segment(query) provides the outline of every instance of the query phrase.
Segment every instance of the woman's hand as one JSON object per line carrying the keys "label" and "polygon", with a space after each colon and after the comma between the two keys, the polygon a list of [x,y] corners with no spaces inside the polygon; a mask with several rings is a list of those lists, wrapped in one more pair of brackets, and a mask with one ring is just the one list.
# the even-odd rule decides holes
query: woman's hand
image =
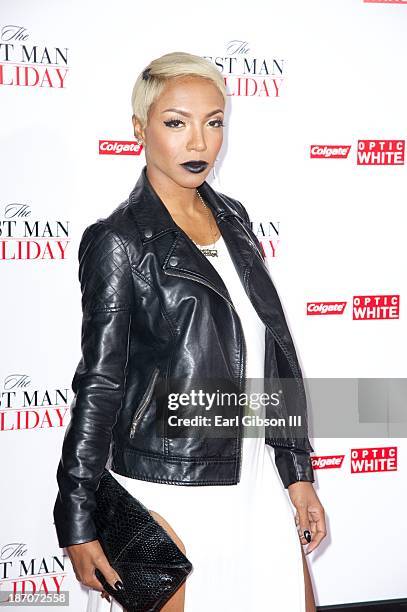
{"label": "woman's hand", "polygon": [[311,536],[310,544],[304,554],[308,554],[317,547],[326,535],[325,511],[319,500],[312,483],[307,481],[298,481],[288,486],[288,491],[292,502],[296,509],[295,521],[302,546],[309,542],[304,535],[304,531],[310,532]]}
{"label": "woman's hand", "polygon": [[109,594],[104,590],[102,585],[95,575],[95,568],[98,568],[112,587],[117,590],[115,586],[116,580],[121,582],[121,578],[109,563],[98,539],[86,543],[71,545],[66,548],[72,563],[76,577],[80,583],[90,588],[101,591],[101,597],[105,597],[110,602]]}

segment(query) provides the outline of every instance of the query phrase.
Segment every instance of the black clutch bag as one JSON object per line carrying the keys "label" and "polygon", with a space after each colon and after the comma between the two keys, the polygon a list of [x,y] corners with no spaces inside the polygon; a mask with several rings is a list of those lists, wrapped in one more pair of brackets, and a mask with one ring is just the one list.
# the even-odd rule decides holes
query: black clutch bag
{"label": "black clutch bag", "polygon": [[107,582],[99,569],[95,568],[95,574],[105,590],[129,612],[154,612],[160,610],[186,579],[193,568],[192,564],[172,539],[165,529],[156,521],[145,506],[128,492],[105,468],[95,493],[96,505],[93,517],[98,534],[98,539],[111,566],[115,569],[122,579],[124,590],[116,590]]}

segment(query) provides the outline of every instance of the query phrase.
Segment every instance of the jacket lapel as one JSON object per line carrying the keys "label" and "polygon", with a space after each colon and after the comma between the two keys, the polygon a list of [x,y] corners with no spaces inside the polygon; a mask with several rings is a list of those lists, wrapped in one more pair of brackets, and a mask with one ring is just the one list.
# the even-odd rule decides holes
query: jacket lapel
{"label": "jacket lapel", "polygon": [[[160,247],[157,251],[161,267],[166,274],[185,277],[205,284],[217,292],[233,305],[230,295],[222,279],[215,268],[184,231],[175,222],[164,204],[152,186],[146,174],[146,166],[143,167],[139,180],[130,195],[134,217],[143,244],[154,240],[160,240]],[[243,220],[226,199],[212,189],[207,182],[203,182],[198,189],[204,200],[212,211],[222,236],[229,251],[243,285],[247,268],[251,267],[255,252],[248,237],[242,229]]]}
{"label": "jacket lapel", "polygon": [[[166,207],[150,183],[144,166],[138,181],[130,195],[131,209],[143,244],[152,241],[159,241],[159,247],[156,251],[161,267],[166,274],[187,278],[204,284],[213,289],[233,306],[231,297],[222,279],[215,268],[184,231],[175,223]],[[245,290],[258,314],[268,325],[278,343],[285,345],[294,356],[295,350],[290,332],[287,325],[282,305],[266,265],[258,254],[258,250],[246,230],[244,220],[224,195],[212,189],[207,182],[203,182],[198,189],[204,200],[211,209]]]}

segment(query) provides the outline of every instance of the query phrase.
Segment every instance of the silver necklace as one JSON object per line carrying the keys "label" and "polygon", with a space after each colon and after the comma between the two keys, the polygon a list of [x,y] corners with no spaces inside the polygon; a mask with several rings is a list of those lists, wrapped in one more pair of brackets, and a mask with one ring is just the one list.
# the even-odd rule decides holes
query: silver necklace
{"label": "silver necklace", "polygon": [[196,189],[199,198],[204,206],[206,210],[209,225],[214,241],[212,244],[212,248],[209,244],[202,247],[194,241],[195,245],[199,248],[204,255],[212,257],[218,257],[218,250],[215,246],[215,242],[216,242],[215,238],[216,234],[212,232],[212,226],[210,221],[210,217],[207,204],[204,201],[198,190]]}

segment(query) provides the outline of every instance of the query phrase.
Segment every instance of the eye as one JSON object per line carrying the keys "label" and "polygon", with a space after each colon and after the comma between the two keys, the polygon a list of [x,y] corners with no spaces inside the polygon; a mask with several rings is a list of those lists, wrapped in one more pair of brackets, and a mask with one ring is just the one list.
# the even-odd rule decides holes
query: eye
{"label": "eye", "polygon": [[164,120],[164,124],[168,127],[179,127],[179,124],[183,124],[184,123],[182,120],[176,119],[173,119],[165,121]]}
{"label": "eye", "polygon": [[[222,119],[216,119],[211,121],[208,123],[212,126],[210,127],[224,127],[225,125]],[[213,124],[217,124],[218,125],[213,125]]]}

